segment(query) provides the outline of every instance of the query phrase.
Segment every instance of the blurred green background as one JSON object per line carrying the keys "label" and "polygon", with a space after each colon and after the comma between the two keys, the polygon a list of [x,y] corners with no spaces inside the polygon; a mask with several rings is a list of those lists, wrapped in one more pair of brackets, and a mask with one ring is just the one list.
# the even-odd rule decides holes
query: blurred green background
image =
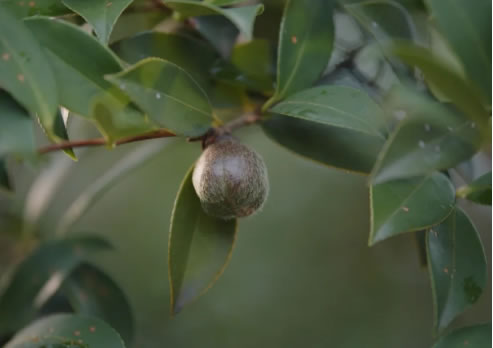
{"label": "blurred green background", "polygon": [[[137,331],[134,347],[146,348],[177,347],[397,347],[401,348],[430,347],[432,342],[432,296],[426,269],[420,266],[414,235],[410,233],[368,248],[369,206],[365,177],[332,169],[295,155],[269,140],[257,126],[240,130],[237,135],[264,157],[269,171],[271,192],[263,211],[240,222],[240,232],[231,263],[214,287],[196,302],[188,306],[175,319],[170,319],[167,265],[167,243],[171,209],[181,178],[200,153],[200,146],[180,140],[152,140],[162,144],[162,150],[143,165],[125,177],[106,193],[72,229],[70,233],[97,233],[111,240],[116,250],[93,258],[122,286],[131,303],[136,317]],[[53,234],[57,222],[70,203],[92,183],[117,162],[139,147],[150,145],[142,143],[117,147],[114,151],[95,149],[79,152],[79,162],[71,164],[64,180],[56,179],[58,186],[52,203],[41,220],[42,232],[48,235]],[[491,263],[491,209],[467,203],[465,207],[481,233]],[[456,321],[454,327],[491,319],[491,286],[475,306]],[[29,186],[33,170],[30,175],[18,176],[17,186],[22,194]],[[63,154],[54,154],[52,160],[57,163],[70,162]]]}

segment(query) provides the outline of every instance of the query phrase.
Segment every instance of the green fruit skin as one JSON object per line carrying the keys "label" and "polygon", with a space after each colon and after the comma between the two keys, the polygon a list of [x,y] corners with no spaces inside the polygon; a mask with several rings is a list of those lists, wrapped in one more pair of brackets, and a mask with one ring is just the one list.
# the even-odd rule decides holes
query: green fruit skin
{"label": "green fruit skin", "polygon": [[269,188],[267,170],[263,159],[253,150],[242,144],[230,135],[223,135],[218,138],[203,151],[195,166],[192,179],[195,190],[201,202],[202,207],[208,215],[226,220],[248,216],[259,210],[266,200]]}

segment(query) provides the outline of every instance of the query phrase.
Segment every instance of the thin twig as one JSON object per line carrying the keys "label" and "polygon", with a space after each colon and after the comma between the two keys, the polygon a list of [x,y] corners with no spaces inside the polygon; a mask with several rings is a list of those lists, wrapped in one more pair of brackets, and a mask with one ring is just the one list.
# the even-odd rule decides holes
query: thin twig
{"label": "thin twig", "polygon": [[[247,113],[231,121],[220,127],[211,129],[211,131],[202,136],[187,139],[190,141],[203,141],[212,134],[216,134],[228,133],[238,128],[252,124],[259,121],[262,116],[258,113]],[[68,141],[44,146],[38,149],[38,153],[43,154],[66,149],[84,147],[91,147],[109,145],[109,144],[105,138],[95,138],[91,139]],[[115,142],[115,146],[117,146],[129,143],[153,139],[172,137],[176,136],[176,135],[163,129],[121,139]]]}

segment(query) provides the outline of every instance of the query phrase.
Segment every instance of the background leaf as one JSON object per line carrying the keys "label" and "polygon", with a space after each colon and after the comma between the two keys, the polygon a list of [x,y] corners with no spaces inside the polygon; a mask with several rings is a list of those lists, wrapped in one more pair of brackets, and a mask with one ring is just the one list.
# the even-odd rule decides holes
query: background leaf
{"label": "background leaf", "polygon": [[58,289],[68,275],[82,260],[94,251],[108,250],[111,246],[105,241],[98,237],[80,237],[48,242],[42,245],[18,265],[8,285],[0,295],[0,333],[4,334],[17,330],[34,318],[37,312],[50,298]]}
{"label": "background leaf", "polygon": [[450,100],[452,100],[456,106],[480,126],[486,132],[489,115],[482,106],[481,101],[476,92],[476,90],[455,71],[448,66],[442,61],[438,59],[428,50],[422,47],[410,44],[401,43],[397,43],[391,46],[391,52],[407,64],[415,66],[421,70],[426,80],[431,83],[444,95]]}
{"label": "background leaf", "polygon": [[[139,110],[128,106],[128,98],[103,78],[105,74],[117,73],[122,69],[117,57],[94,38],[76,26],[60,20],[54,20],[42,17],[36,17],[25,21],[28,27],[34,32],[46,51],[56,76],[58,84],[63,87],[59,92],[60,103],[65,107],[76,114],[96,121],[99,128],[106,137],[113,140],[121,137],[135,135],[155,128]],[[96,103],[104,103],[111,113],[94,112]],[[80,52],[87,52],[85,55]]]}
{"label": "background leaf", "polygon": [[[54,127],[54,132],[56,136],[65,141],[69,141],[69,138],[67,130],[64,119],[63,118],[61,110],[59,109],[57,113],[57,116],[55,120]],[[75,160],[77,160],[77,159],[74,152],[72,148],[68,148],[63,150],[69,157]]]}
{"label": "background leaf", "polygon": [[63,3],[69,8],[84,18],[93,28],[100,41],[104,44],[108,43],[112,30],[118,18],[127,7],[131,4],[133,0],[114,0],[110,1],[94,0],[63,0]]}
{"label": "background leaf", "polygon": [[210,288],[217,280],[224,270],[231,256],[237,232],[237,219],[226,221],[208,216],[202,209],[199,199],[196,195],[192,182],[193,167],[186,175],[178,193],[173,210],[170,229],[168,258],[171,304],[172,315],[178,313],[185,305],[194,300]]}
{"label": "background leaf", "polygon": [[477,0],[473,2],[460,0],[450,0],[446,2],[438,0],[425,0],[431,11],[432,18],[438,25],[439,29],[460,59],[469,78],[481,89],[483,98],[491,105],[492,47],[491,25],[492,21],[492,5],[490,0]]}
{"label": "background leaf", "polygon": [[389,113],[403,119],[389,138],[382,151],[372,173],[372,182],[378,183],[393,179],[428,174],[438,169],[448,169],[473,156],[480,149],[481,138],[478,126],[469,119],[449,105],[439,103],[421,94],[411,92],[401,87],[393,89],[388,95],[384,106]]}
{"label": "background leaf", "polygon": [[178,134],[188,136],[201,136],[212,126],[212,109],[207,97],[200,87],[184,70],[169,62],[154,58],[149,58],[138,63],[119,74],[108,75],[107,79],[117,86],[123,91],[160,126],[168,129]]}
{"label": "background leaf", "polygon": [[87,316],[67,314],[59,314],[46,317],[36,321],[29,326],[18,333],[4,348],[20,348],[69,347],[78,348],[89,347],[124,348],[125,345],[118,333],[107,324],[99,319]]}
{"label": "background leaf", "polygon": [[387,128],[386,122],[383,110],[365,93],[360,90],[352,88],[340,86],[322,86],[305,90],[292,95],[273,107],[271,111],[275,113],[307,120],[327,125],[350,130],[385,139]]}
{"label": "background leaf", "polygon": [[0,158],[0,189],[2,189],[10,191],[12,188],[11,180],[10,179],[7,168],[5,158]]}
{"label": "background leaf", "polygon": [[26,110],[13,99],[7,92],[0,90],[0,158],[9,154],[26,155],[33,154],[35,145],[34,143],[33,122]]}
{"label": "background leaf", "polygon": [[455,317],[477,301],[487,284],[487,271],[486,258],[480,237],[474,226],[465,213],[457,207],[444,222],[428,231],[427,244],[429,271],[432,287],[434,305],[435,327],[438,331],[445,329]]}
{"label": "background leaf", "polygon": [[457,197],[464,198],[469,200],[480,204],[491,205],[492,187],[492,183],[491,172],[488,172],[475,180],[468,185],[461,187],[457,190]]}
{"label": "background leaf", "polygon": [[70,13],[70,10],[63,5],[61,0],[42,0],[30,1],[8,0],[0,0],[0,5],[5,7],[19,18],[38,15],[58,16]]}
{"label": "background leaf", "polygon": [[169,7],[180,13],[181,16],[187,17],[191,17],[213,15],[222,15],[232,22],[245,37],[246,41],[252,38],[253,27],[256,16],[261,14],[263,11],[263,5],[259,4],[256,5],[230,8],[226,9],[203,2],[191,1],[163,1]]}
{"label": "background leaf", "polygon": [[287,0],[281,24],[278,50],[277,81],[276,92],[263,108],[265,108],[291,94],[311,86],[327,67],[332,50],[334,36],[333,15],[332,11],[333,5],[333,0],[296,1]]}
{"label": "background leaf", "polygon": [[455,197],[453,185],[446,176],[440,173],[434,173],[426,176],[404,179],[399,179],[371,186],[370,191],[371,221],[371,228],[369,242],[370,246],[385,239],[402,233],[421,230],[441,222],[449,215],[453,208]]}
{"label": "background leaf", "polygon": [[70,303],[76,313],[97,317],[102,319],[118,331],[126,343],[130,345],[132,341],[134,327],[132,311],[129,303],[125,295],[119,285],[114,282],[108,275],[98,268],[87,263],[81,263],[70,275],[65,281],[61,290],[64,295],[68,297]]}
{"label": "background leaf", "polygon": [[57,87],[53,73],[47,60],[37,40],[25,26],[22,22],[15,18],[11,12],[0,2],[0,78],[2,82],[2,87],[6,90],[33,115],[38,115],[49,136],[54,138],[53,129],[58,104]]}
{"label": "background leaf", "polygon": [[262,127],[266,134],[273,140],[290,150],[303,156],[333,167],[345,170],[366,174],[370,172],[377,158],[379,152],[384,143],[384,139],[379,136],[374,136],[344,128],[334,127],[301,119],[279,115],[274,115],[262,123]]}
{"label": "background leaf", "polygon": [[474,326],[459,328],[446,335],[441,337],[433,347],[434,348],[462,348],[466,346],[473,347],[490,347],[492,343],[492,336],[491,323]]}

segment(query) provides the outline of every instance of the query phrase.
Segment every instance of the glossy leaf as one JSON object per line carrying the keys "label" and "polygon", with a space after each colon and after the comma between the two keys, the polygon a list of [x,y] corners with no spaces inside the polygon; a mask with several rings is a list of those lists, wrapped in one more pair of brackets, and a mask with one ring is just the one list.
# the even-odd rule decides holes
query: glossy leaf
{"label": "glossy leaf", "polygon": [[371,228],[369,242],[370,246],[385,239],[407,232],[422,230],[440,223],[449,215],[453,208],[455,199],[454,188],[449,179],[441,173],[434,173],[427,176],[393,180],[370,186]]}
{"label": "glossy leaf", "polygon": [[96,0],[63,0],[63,3],[69,8],[84,18],[93,28],[100,41],[104,44],[108,43],[112,30],[118,18],[126,8],[130,5],[133,0],[114,0],[110,1]]}
{"label": "glossy leaf", "polygon": [[88,316],[68,314],[57,314],[42,318],[36,321],[16,334],[12,340],[4,348],[28,348],[63,347],[80,348],[93,347],[116,348],[125,348],[125,345],[120,336],[114,329],[100,319]]}
{"label": "glossy leaf", "polygon": [[134,325],[132,311],[129,303],[121,288],[105,273],[99,269],[87,263],[83,263],[75,269],[64,283],[61,290],[64,295],[67,296],[71,305],[77,314],[83,314],[97,317],[102,319],[116,329],[124,339],[127,344],[130,344],[133,336]]}
{"label": "glossy leaf", "polygon": [[58,16],[70,13],[70,10],[63,5],[61,0],[38,0],[34,1],[4,0],[0,0],[0,6],[3,6],[19,18],[38,15]]}
{"label": "glossy leaf", "polygon": [[263,108],[265,108],[289,95],[311,86],[327,67],[332,50],[334,36],[333,13],[333,0],[300,1],[292,0],[287,0],[281,24],[278,50],[277,79],[276,92]]}
{"label": "glossy leaf", "polygon": [[63,281],[78,264],[92,252],[107,250],[111,247],[106,241],[98,237],[80,237],[47,242],[42,245],[18,265],[9,283],[0,296],[0,333],[4,334],[18,329],[33,319],[38,310],[56,293]]}
{"label": "glossy leaf", "polygon": [[390,137],[381,153],[372,173],[372,182],[378,183],[394,179],[428,174],[434,171],[450,168],[471,157],[479,150],[481,143],[479,128],[465,116],[450,106],[436,102],[418,93],[412,93],[402,88],[396,88],[390,92],[385,103],[385,107],[388,112],[399,118],[403,118]]}
{"label": "glossy leaf", "polygon": [[492,343],[492,336],[491,323],[483,324],[461,328],[457,329],[442,337],[434,344],[432,348],[462,348],[466,347],[483,348],[491,347]]}
{"label": "glossy leaf", "polygon": [[4,7],[3,3],[0,3],[0,79],[3,87],[21,104],[33,115],[37,115],[50,136],[54,138],[53,130],[58,102],[56,82],[50,65],[37,40],[24,24],[13,16],[11,12]]}
{"label": "glossy leaf", "polygon": [[292,95],[273,107],[271,111],[275,113],[298,118],[331,126],[347,129],[352,131],[382,138],[384,141],[387,131],[387,127],[384,112],[367,94],[360,90],[348,87],[338,86],[322,86],[305,90]]}
{"label": "glossy leaf", "polygon": [[187,174],[179,190],[172,213],[168,250],[168,272],[170,284],[171,310],[172,314],[176,314],[186,305],[207,291],[217,280],[224,270],[231,256],[237,232],[237,219],[226,221],[208,216],[202,209],[199,199],[196,194],[192,182],[193,168]]}
{"label": "glossy leaf", "polygon": [[5,158],[0,158],[0,190],[5,190],[9,191],[13,188],[12,187],[6,163]]}
{"label": "glossy leaf", "polygon": [[491,205],[492,187],[492,181],[491,172],[488,172],[475,180],[468,185],[461,187],[457,190],[457,197],[464,198],[469,200],[480,204]]}
{"label": "glossy leaf", "polygon": [[161,58],[179,66],[192,76],[201,86],[206,86],[209,78],[208,72],[217,58],[217,54],[211,46],[205,42],[187,36],[171,33],[146,32],[118,42],[112,45],[112,49],[117,53],[119,57],[131,64],[137,64],[141,59],[152,57]]}
{"label": "glossy leaf", "polygon": [[0,158],[9,154],[26,155],[34,153],[34,144],[33,121],[26,110],[13,99],[9,94],[4,91],[0,90]]}
{"label": "glossy leaf", "polygon": [[290,150],[296,153],[332,167],[359,173],[368,174],[371,170],[384,143],[384,139],[379,136],[375,136],[343,128],[335,127],[292,117],[288,117],[280,115],[274,115],[264,122],[262,124],[263,129],[270,138]]}
{"label": "glossy leaf", "polygon": [[[106,137],[112,140],[120,137],[133,135],[154,129],[153,125],[136,109],[128,106],[128,98],[103,78],[105,74],[117,73],[122,69],[117,57],[101,44],[93,37],[76,26],[66,22],[42,17],[36,17],[25,21],[28,27],[32,30],[45,49],[49,57],[59,85],[64,87],[59,90],[60,103],[69,110],[79,115],[94,119],[98,122],[99,127]],[[107,113],[95,112],[95,103],[103,103],[113,112]],[[80,54],[85,51],[89,54]]]}
{"label": "glossy leaf", "polygon": [[[54,132],[56,136],[65,141],[69,141],[69,138],[65,123],[60,108],[57,113],[57,115],[54,126]],[[69,157],[75,160],[77,160],[76,156],[72,148],[68,148],[63,150]]]}
{"label": "glossy leaf", "polygon": [[483,107],[475,89],[456,72],[440,60],[433,56],[432,52],[422,47],[403,43],[397,43],[391,47],[391,52],[402,60],[408,65],[415,66],[421,70],[424,75],[425,79],[450,100],[452,100],[456,106],[473,120],[486,132],[489,115]]}
{"label": "glossy leaf", "polygon": [[195,81],[181,68],[167,61],[155,58],[150,58],[142,61],[122,72],[114,75],[108,75],[107,79],[116,85],[123,91],[160,126],[168,129],[177,134],[188,136],[199,136],[204,134],[212,125],[213,118],[210,103],[205,93]]}
{"label": "glossy leaf", "polygon": [[445,2],[440,0],[427,0],[426,2],[430,9],[434,20],[438,25],[439,29],[460,59],[469,78],[474,81],[481,90],[485,99],[491,106],[492,46],[491,26],[492,20],[492,5],[490,0],[478,0],[474,1],[454,0],[450,0]]}
{"label": "glossy leaf", "polygon": [[444,222],[428,231],[427,240],[427,252],[429,263],[429,271],[432,287],[434,306],[435,328],[438,332],[444,329],[460,314],[467,308],[476,302],[487,285],[487,269],[486,258],[479,234],[466,214],[457,207]]}
{"label": "glossy leaf", "polygon": [[256,16],[261,14],[263,11],[263,5],[259,4],[250,6],[237,7],[225,9],[205,2],[189,1],[163,1],[169,7],[180,13],[181,16],[187,17],[191,17],[213,15],[221,15],[225,17],[234,24],[245,37],[246,41],[252,38],[253,27]]}

